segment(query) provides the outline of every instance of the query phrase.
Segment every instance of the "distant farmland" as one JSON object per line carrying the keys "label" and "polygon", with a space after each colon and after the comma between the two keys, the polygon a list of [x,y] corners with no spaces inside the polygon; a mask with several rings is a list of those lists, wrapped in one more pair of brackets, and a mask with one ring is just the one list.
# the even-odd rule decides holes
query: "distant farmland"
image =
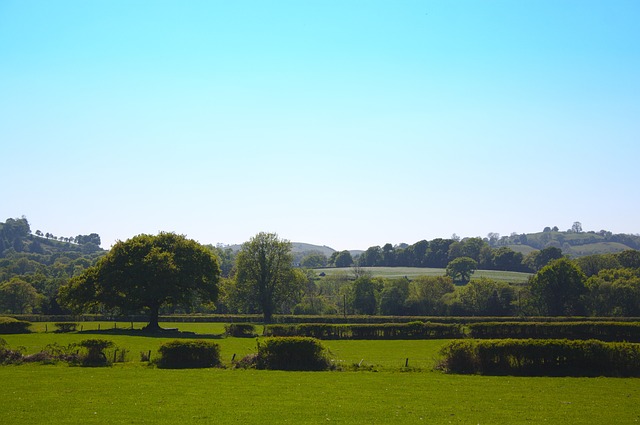
{"label": "distant farmland", "polygon": [[[369,272],[375,277],[394,278],[405,277],[412,279],[421,276],[441,276],[445,274],[445,269],[441,268],[427,268],[405,267],[364,267],[361,269]],[[484,277],[498,281],[517,284],[526,282],[531,274],[518,272],[486,270],[478,270],[472,276],[472,280]],[[318,274],[323,272],[328,276],[339,274],[353,274],[353,268],[324,268],[315,270]]]}

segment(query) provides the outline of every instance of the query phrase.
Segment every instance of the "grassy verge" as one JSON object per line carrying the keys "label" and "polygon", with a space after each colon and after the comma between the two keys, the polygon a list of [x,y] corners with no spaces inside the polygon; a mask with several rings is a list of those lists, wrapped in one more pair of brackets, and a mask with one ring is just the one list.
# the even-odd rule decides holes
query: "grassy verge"
{"label": "grassy verge", "polygon": [[438,373],[289,372],[221,370],[161,370],[133,365],[91,369],[60,366],[25,365],[0,368],[0,415],[15,424],[189,424],[210,423],[233,424],[310,424],[327,423],[350,424],[457,424],[483,423],[506,424],[538,423],[573,424],[635,423],[640,420],[640,386],[637,379],[522,378],[443,375]]}

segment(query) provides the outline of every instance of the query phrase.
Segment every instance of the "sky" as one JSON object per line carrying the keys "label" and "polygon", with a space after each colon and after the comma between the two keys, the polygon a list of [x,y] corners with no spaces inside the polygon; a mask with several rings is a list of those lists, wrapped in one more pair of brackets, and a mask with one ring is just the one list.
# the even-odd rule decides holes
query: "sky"
{"label": "sky", "polygon": [[104,248],[141,233],[176,232],[206,244],[241,244],[259,232],[275,232],[283,239],[351,250],[427,239],[538,232],[547,226],[567,229],[579,220],[584,230],[639,233],[640,183],[640,2],[634,0],[398,1],[288,1],[0,0],[0,220],[25,216],[33,229],[65,237],[98,232]]}

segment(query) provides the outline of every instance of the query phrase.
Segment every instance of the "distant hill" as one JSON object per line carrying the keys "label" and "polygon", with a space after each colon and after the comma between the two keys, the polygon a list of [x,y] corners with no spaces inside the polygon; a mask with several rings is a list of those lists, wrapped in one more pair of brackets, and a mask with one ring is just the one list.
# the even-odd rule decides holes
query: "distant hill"
{"label": "distant hill", "polygon": [[490,242],[492,247],[506,246],[525,255],[533,251],[543,249],[551,246],[560,248],[564,254],[573,257],[578,257],[597,254],[615,253],[631,249],[640,250],[640,235],[624,234],[614,234],[604,230],[597,232],[590,231],[586,232],[580,231],[548,231],[526,234],[513,234]]}
{"label": "distant hill", "polygon": [[[294,262],[298,263],[307,255],[311,253],[320,253],[324,255],[328,258],[333,254],[336,250],[332,248],[325,245],[321,246],[317,245],[299,242],[292,242],[292,253],[294,258]],[[237,244],[226,246],[224,248],[231,248],[235,253],[241,249],[241,245]],[[361,254],[364,250],[350,250],[351,255],[355,257],[356,256]]]}

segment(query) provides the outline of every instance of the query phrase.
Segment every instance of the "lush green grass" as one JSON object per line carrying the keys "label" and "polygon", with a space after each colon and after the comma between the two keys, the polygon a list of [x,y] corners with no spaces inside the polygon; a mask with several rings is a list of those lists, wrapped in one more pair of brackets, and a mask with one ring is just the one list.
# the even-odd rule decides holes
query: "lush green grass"
{"label": "lush green grass", "polygon": [[[405,276],[411,279],[420,276],[443,276],[445,273],[445,269],[439,268],[394,267],[365,267],[361,269],[368,271],[375,277],[396,278]],[[530,275],[529,273],[483,270],[478,270],[472,275],[472,279],[484,277],[500,281],[512,283],[523,283],[527,281]],[[353,274],[352,268],[326,268],[314,270],[318,273],[324,272],[328,276],[342,273]]]}
{"label": "lush green grass", "polygon": [[536,423],[563,424],[613,424],[636,423],[640,420],[640,387],[638,379],[521,378],[443,375],[439,373],[347,372],[291,372],[224,370],[161,370],[138,366],[121,366],[91,369],[74,367],[25,365],[0,367],[0,418],[12,424],[192,424],[209,423],[232,424],[311,424],[328,423],[351,424],[474,424],[478,423],[511,424]]}
{"label": "lush green grass", "polygon": [[[120,333],[114,334],[101,333],[99,337],[111,340],[135,354],[131,362],[107,368],[86,368],[57,365],[0,366],[0,418],[11,424],[191,424],[210,423],[233,424],[314,424],[323,423],[358,424],[473,423],[520,424],[525,423],[580,424],[637,423],[640,419],[640,379],[606,378],[529,378],[446,375],[432,369],[438,352],[447,340],[397,341],[324,341],[334,359],[348,371],[338,372],[286,372],[224,369],[178,370],[162,370],[149,367],[139,361],[138,351],[156,351],[162,342],[173,339]],[[228,367],[233,353],[239,357],[256,351],[256,340],[252,338],[220,338],[225,325],[218,323],[164,323],[164,327],[177,327],[182,331],[195,332],[220,344],[223,361]],[[85,323],[85,332],[64,334],[44,333],[45,324],[35,324],[38,333],[2,336],[13,347],[23,344],[29,352],[38,351],[49,343],[66,344],[97,336],[86,332],[87,328],[97,329],[97,323]],[[101,322],[101,331],[114,324]],[[408,357],[409,369],[403,368]],[[144,324],[134,323],[138,330]]]}
{"label": "lush green grass", "polygon": [[[372,367],[378,370],[397,370],[403,366],[409,357],[409,367],[432,370],[437,352],[447,340],[365,341],[322,341],[330,352],[332,357],[338,364],[349,367],[362,361],[361,366]],[[162,343],[176,338],[174,337],[154,337],[138,335],[126,335],[130,331],[122,330],[118,333],[112,333],[113,323],[100,322],[101,332],[90,333],[86,330],[82,332],[57,334],[40,332],[28,334],[2,335],[11,347],[25,347],[26,353],[34,353],[42,350],[49,344],[56,343],[66,345],[90,338],[99,338],[113,341],[117,347],[126,349],[130,353],[126,360],[139,363],[141,352],[147,353],[151,351],[153,357]],[[224,338],[220,335],[224,330],[224,324],[218,323],[160,323],[164,327],[176,327],[181,331],[198,332],[197,338],[209,338],[220,345],[222,362],[230,366],[234,353],[238,359],[248,354],[257,352],[256,338]],[[98,322],[90,322],[85,328],[97,329]],[[37,323],[34,330],[45,330],[45,323]],[[140,329],[144,324],[134,322],[134,329]],[[262,326],[256,326],[257,333],[262,333]],[[51,329],[53,324],[49,323],[47,327]],[[104,331],[105,327],[112,329]],[[123,323],[117,326],[124,327]]]}

